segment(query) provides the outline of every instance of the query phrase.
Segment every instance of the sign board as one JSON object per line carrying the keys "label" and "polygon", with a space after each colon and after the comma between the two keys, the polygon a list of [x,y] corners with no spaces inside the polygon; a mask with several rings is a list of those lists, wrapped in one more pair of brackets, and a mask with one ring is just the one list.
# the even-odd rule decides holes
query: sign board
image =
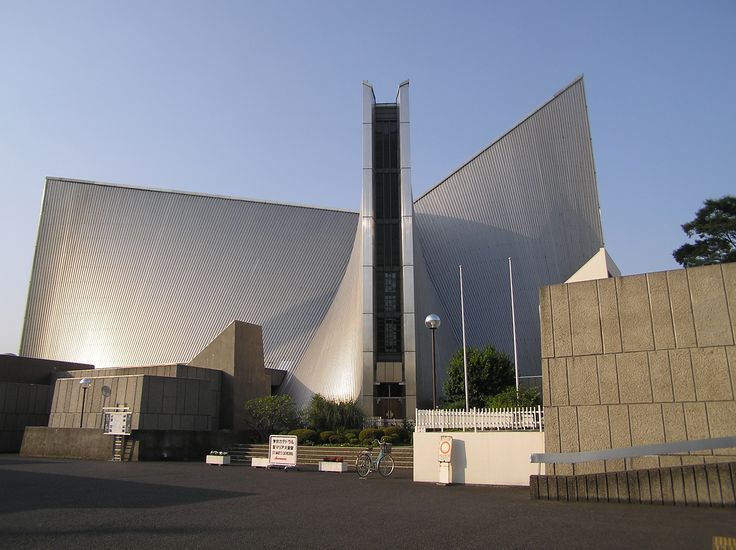
{"label": "sign board", "polygon": [[297,436],[285,435],[270,435],[269,440],[269,465],[273,466],[296,467],[297,459]]}
{"label": "sign board", "polygon": [[443,435],[440,439],[439,450],[439,462],[444,463],[451,463],[452,445],[452,436]]}
{"label": "sign board", "polygon": [[112,435],[131,435],[131,418],[132,416],[130,412],[114,411],[106,411],[104,414],[104,426],[103,430],[105,434]]}

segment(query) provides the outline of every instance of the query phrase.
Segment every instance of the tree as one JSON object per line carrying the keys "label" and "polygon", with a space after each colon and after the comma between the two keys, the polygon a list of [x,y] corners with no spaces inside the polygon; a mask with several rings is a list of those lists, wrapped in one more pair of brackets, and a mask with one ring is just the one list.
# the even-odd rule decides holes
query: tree
{"label": "tree", "polygon": [[[513,364],[505,353],[497,350],[492,346],[488,345],[482,349],[471,347],[467,349],[469,407],[483,407],[487,398],[501,392],[510,385],[514,385],[515,379]],[[461,408],[465,407],[463,352],[462,347],[455,352],[450,362],[447,379],[444,384],[444,390],[446,405]]]}
{"label": "tree", "polygon": [[250,427],[258,432],[262,440],[266,439],[269,435],[298,427],[298,413],[290,395],[273,395],[250,400],[245,403],[246,421]]}
{"label": "tree", "polygon": [[695,219],[681,226],[689,238],[695,237],[694,243],[686,243],[673,252],[673,258],[684,267],[689,267],[731,262],[736,261],[736,196],[729,195],[718,199],[710,199],[706,200],[703,207],[697,211]]}

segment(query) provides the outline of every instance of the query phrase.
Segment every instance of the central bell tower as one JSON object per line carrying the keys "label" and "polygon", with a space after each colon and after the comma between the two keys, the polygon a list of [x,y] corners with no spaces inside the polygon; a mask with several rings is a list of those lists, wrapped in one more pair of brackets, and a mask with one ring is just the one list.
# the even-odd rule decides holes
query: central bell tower
{"label": "central bell tower", "polygon": [[363,172],[361,217],[362,231],[362,328],[363,378],[361,404],[367,415],[391,419],[413,418],[416,405],[416,370],[413,237],[412,224],[413,209],[409,136],[409,81],[399,84],[395,103],[377,103],[371,83],[363,82]]}

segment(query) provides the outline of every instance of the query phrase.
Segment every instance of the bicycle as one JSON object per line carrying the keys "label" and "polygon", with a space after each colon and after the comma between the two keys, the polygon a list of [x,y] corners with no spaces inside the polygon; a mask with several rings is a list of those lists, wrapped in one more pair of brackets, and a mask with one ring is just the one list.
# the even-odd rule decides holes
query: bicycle
{"label": "bicycle", "polygon": [[[383,443],[374,439],[368,448],[360,453],[356,459],[356,471],[361,478],[365,478],[371,471],[378,471],[384,477],[390,476],[394,470],[395,465],[391,453],[392,443]],[[376,459],[374,460],[371,452],[375,442],[379,447],[379,453]]]}

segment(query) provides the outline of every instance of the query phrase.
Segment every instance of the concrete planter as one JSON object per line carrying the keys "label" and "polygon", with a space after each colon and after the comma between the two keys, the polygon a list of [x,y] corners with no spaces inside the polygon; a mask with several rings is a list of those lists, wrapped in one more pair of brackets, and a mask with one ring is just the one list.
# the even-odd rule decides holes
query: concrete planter
{"label": "concrete planter", "polygon": [[231,457],[228,455],[223,456],[219,455],[206,455],[206,464],[227,465],[231,465]]}
{"label": "concrete planter", "polygon": [[341,462],[319,461],[319,471],[328,472],[332,472],[343,473],[348,471],[348,466],[346,462]]}

